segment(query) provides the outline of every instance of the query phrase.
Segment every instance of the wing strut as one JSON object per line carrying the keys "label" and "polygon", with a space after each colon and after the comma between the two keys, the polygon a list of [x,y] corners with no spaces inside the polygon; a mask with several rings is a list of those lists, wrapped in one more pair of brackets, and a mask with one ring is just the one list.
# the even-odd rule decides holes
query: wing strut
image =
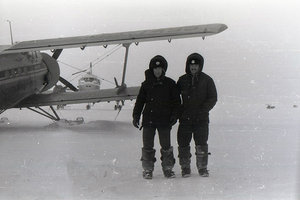
{"label": "wing strut", "polygon": [[122,45],[126,48],[125,57],[123,69],[122,81],[121,86],[126,86],[125,83],[125,79],[127,64],[128,58],[129,46],[132,44],[130,43],[125,43]]}
{"label": "wing strut", "polygon": [[59,121],[60,119],[58,115],[54,109],[53,106],[50,106],[51,109],[54,115],[51,114],[43,109],[39,107],[35,107],[39,109],[40,110],[33,109],[35,108],[27,107],[27,108],[32,111],[44,116],[50,119],[55,121]]}
{"label": "wing strut", "polygon": [[122,80],[121,85],[118,85],[117,81],[116,80],[115,78],[116,87],[118,88],[117,94],[119,94],[126,89],[125,78],[126,74],[127,66],[128,57],[129,47],[131,44],[132,43],[124,43],[123,45],[126,49],[124,62],[123,69]]}
{"label": "wing strut", "polygon": [[[122,80],[121,85],[118,85],[118,83],[116,79],[117,78],[114,78],[117,89],[118,87],[117,94],[119,94],[125,90],[127,86],[126,86],[125,82],[125,78],[126,74],[127,64],[128,58],[129,48],[131,44],[132,43],[123,43],[123,47],[127,48],[126,49],[124,62],[123,69]],[[121,100],[122,105],[120,105],[120,101],[116,101],[115,110],[119,110],[117,115],[115,119],[115,121],[117,117],[122,108],[123,105],[124,107],[124,100]]]}

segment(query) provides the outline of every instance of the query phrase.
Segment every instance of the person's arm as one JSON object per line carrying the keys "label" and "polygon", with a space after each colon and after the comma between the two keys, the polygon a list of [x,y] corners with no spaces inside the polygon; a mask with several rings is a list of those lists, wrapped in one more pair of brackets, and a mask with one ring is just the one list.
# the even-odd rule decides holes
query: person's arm
{"label": "person's arm", "polygon": [[217,101],[217,92],[216,87],[212,78],[210,78],[208,79],[207,90],[207,97],[205,101],[203,103],[201,107],[202,107],[202,111],[205,112],[209,112],[215,105]]}
{"label": "person's arm", "polygon": [[144,84],[142,84],[141,89],[140,87],[139,93],[137,97],[133,111],[133,119],[139,121],[140,119],[141,114],[143,110],[145,102],[146,102],[146,94],[144,86]]}
{"label": "person's arm", "polygon": [[180,116],[181,105],[180,90],[178,86],[179,85],[174,82],[174,84],[173,84],[171,89],[172,105],[172,114],[171,116],[177,120]]}

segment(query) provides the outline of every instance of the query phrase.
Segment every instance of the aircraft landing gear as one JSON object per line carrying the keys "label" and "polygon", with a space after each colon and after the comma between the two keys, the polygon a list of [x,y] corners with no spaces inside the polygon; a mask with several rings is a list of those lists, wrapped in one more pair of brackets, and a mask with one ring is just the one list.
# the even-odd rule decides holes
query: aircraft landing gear
{"label": "aircraft landing gear", "polygon": [[122,105],[115,105],[114,108],[114,110],[121,110],[122,109]]}
{"label": "aircraft landing gear", "polygon": [[91,105],[89,104],[87,105],[86,106],[86,110],[90,110],[91,109]]}
{"label": "aircraft landing gear", "polygon": [[57,105],[57,110],[62,109],[64,109],[65,105],[61,104],[63,105]]}
{"label": "aircraft landing gear", "polygon": [[33,107],[26,107],[30,110],[46,117],[50,119],[55,121],[59,121],[60,119],[60,118],[54,109],[53,106],[50,106],[50,108],[53,113],[52,115],[50,112],[48,112],[40,107],[31,108]]}
{"label": "aircraft landing gear", "polygon": [[[117,102],[116,100],[116,105],[114,106],[114,110],[118,110],[120,112],[122,108],[124,105],[124,100],[118,100]],[[120,105],[120,103],[121,103],[121,104]]]}

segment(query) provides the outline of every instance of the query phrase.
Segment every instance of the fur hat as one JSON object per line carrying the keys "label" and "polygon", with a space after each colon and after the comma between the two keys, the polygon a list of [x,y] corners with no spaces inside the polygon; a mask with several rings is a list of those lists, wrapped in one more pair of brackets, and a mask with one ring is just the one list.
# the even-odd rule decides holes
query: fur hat
{"label": "fur hat", "polygon": [[149,68],[152,72],[153,70],[153,69],[157,67],[161,67],[164,71],[165,73],[167,70],[168,64],[166,60],[163,56],[159,55],[158,55],[154,57],[153,57],[150,62],[149,64]]}
{"label": "fur hat", "polygon": [[186,64],[186,72],[189,73],[190,73],[190,67],[188,67],[192,64],[199,64],[200,70],[198,71],[202,71],[204,63],[204,59],[201,55],[197,53],[194,53],[192,54],[187,57]]}

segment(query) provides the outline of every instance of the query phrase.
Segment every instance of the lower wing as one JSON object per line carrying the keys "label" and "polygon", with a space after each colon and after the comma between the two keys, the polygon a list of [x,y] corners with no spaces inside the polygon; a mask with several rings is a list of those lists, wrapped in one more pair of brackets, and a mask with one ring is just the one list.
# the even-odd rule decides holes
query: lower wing
{"label": "lower wing", "polygon": [[73,92],[51,93],[44,93],[33,95],[25,99],[15,106],[15,108],[31,107],[48,106],[57,105],[70,104],[89,103],[106,102],[112,101],[131,100],[136,99],[139,91],[140,87],[128,87],[124,88],[104,89],[94,91],[81,91]]}

